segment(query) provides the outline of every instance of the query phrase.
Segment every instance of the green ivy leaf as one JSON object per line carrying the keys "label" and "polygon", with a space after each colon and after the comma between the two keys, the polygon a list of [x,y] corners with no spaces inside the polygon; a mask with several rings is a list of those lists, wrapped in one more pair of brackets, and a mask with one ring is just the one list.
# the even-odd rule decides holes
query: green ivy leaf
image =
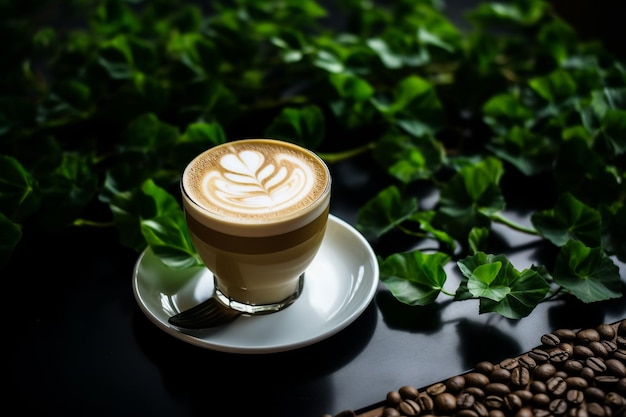
{"label": "green ivy leaf", "polygon": [[150,219],[141,220],[141,232],[152,251],[160,258],[163,263],[174,269],[182,269],[205,265],[199,257],[193,245],[185,221],[184,211],[180,210],[170,210],[165,214],[154,217]]}
{"label": "green ivy leaf", "polygon": [[469,247],[473,253],[479,252],[484,250],[487,246],[487,242],[490,236],[490,230],[487,228],[471,228],[468,238]]}
{"label": "green ivy leaf", "polygon": [[410,216],[409,220],[417,222],[420,224],[420,229],[430,234],[437,240],[445,245],[452,253],[456,247],[456,242],[449,234],[442,230],[437,228],[432,222],[436,215],[436,211],[432,210],[427,211],[419,211]]}
{"label": "green ivy leaf", "polygon": [[371,239],[378,238],[386,233],[409,218],[415,213],[418,208],[417,200],[415,198],[403,199],[398,188],[392,185],[381,191],[358,210],[357,225],[357,229],[367,237]]}
{"label": "green ivy leaf", "polygon": [[621,297],[621,289],[622,285],[618,266],[598,247],[592,248],[585,246],[581,241],[571,240],[562,246],[557,256],[553,274],[554,281],[570,292],[585,303],[589,303]]}
{"label": "green ivy leaf", "polygon": [[120,235],[120,241],[123,245],[138,251],[144,250],[148,242],[142,232],[142,223],[147,220],[170,216],[174,218],[180,215],[181,208],[176,198],[165,190],[155,184],[153,180],[148,179],[138,188],[126,191],[116,191],[110,199],[109,204],[116,226]]}
{"label": "green ivy leaf", "polygon": [[615,176],[610,166],[600,153],[591,151],[589,146],[583,139],[576,137],[562,143],[556,159],[554,170],[554,177],[556,181],[557,189],[569,192],[580,200],[588,203],[611,202],[615,196],[622,193],[623,186],[620,179]]}
{"label": "green ivy leaf", "polygon": [[531,220],[534,227],[547,239],[558,246],[562,246],[572,239],[578,240],[590,246],[598,246],[600,242],[601,218],[600,214],[597,210],[593,209],[582,202],[569,193],[563,193],[559,198],[554,208],[536,212],[531,215]]}
{"label": "green ivy leaf", "polygon": [[533,110],[524,104],[518,96],[512,93],[499,93],[489,98],[482,108],[483,120],[488,125],[500,136],[506,136],[512,127],[528,127],[534,115]]}
{"label": "green ivy leaf", "polygon": [[378,94],[372,100],[375,107],[385,116],[395,121],[397,125],[415,137],[419,137],[427,135],[434,135],[444,124],[445,120],[442,105],[432,84],[423,78],[416,76],[409,76],[399,81],[390,96]]}
{"label": "green ivy leaf", "polygon": [[448,217],[458,225],[460,221],[464,225],[463,230],[467,230],[467,234],[472,227],[483,227],[486,214],[500,212],[506,205],[499,186],[499,180],[503,173],[502,162],[494,158],[490,157],[479,162],[464,166],[442,187],[439,204],[439,211]]}
{"label": "green ivy leaf", "polygon": [[498,285],[494,283],[502,266],[500,261],[479,265],[473,270],[467,284],[468,291],[476,298],[487,298],[497,302],[505,298],[510,291],[509,286]]}
{"label": "green ivy leaf", "polygon": [[60,163],[54,170],[40,179],[40,187],[42,198],[40,210],[42,214],[36,219],[44,229],[57,229],[70,224],[78,217],[98,193],[98,178],[93,167],[93,155],[85,154],[69,153],[65,152],[62,156]]}
{"label": "green ivy leaf", "polygon": [[377,160],[382,166],[387,167],[389,174],[406,184],[413,182],[419,179],[426,179],[432,177],[442,166],[445,158],[444,149],[441,143],[429,135],[421,137],[413,137],[399,133],[396,134],[388,133],[377,141],[374,155]]}
{"label": "green ivy leaf", "polygon": [[541,274],[534,270],[517,271],[505,256],[488,254],[482,252],[478,252],[457,262],[458,266],[463,274],[463,279],[455,295],[455,300],[465,300],[477,297],[480,301],[479,313],[495,312],[505,317],[517,319],[527,316],[545,296],[549,290],[549,285]]}
{"label": "green ivy leaf", "polygon": [[495,22],[526,26],[531,25],[539,21],[544,15],[548,9],[548,4],[543,0],[514,0],[509,2],[487,2],[479,4],[477,8],[468,13],[468,19],[479,26],[485,26],[491,23]]}
{"label": "green ivy leaf", "polygon": [[140,116],[131,121],[125,129],[124,134],[125,143],[129,149],[143,153],[154,153],[158,150],[167,149],[177,142],[180,134],[178,128],[174,126],[159,120],[158,116],[152,113],[148,113]]}
{"label": "green ivy leaf", "polygon": [[577,86],[575,82],[568,72],[562,69],[559,69],[547,75],[533,78],[528,81],[529,86],[543,98],[550,103],[557,103],[569,99],[575,95]]}
{"label": "green ivy leaf", "polygon": [[496,313],[511,319],[520,319],[529,315],[540,302],[543,301],[549,290],[549,285],[541,274],[533,270],[526,269],[520,272],[517,278],[510,283],[510,291],[505,298],[500,301],[496,301],[486,298],[480,298],[479,314],[490,312]]}
{"label": "green ivy leaf", "polygon": [[41,198],[36,180],[22,165],[16,158],[8,155],[0,155],[0,213],[18,223],[28,217],[39,208]]}
{"label": "green ivy leaf", "polygon": [[557,146],[550,138],[527,129],[517,126],[513,126],[505,135],[496,137],[486,147],[494,152],[494,154],[515,166],[519,171],[528,176],[532,176],[551,169],[557,150]]}
{"label": "green ivy leaf", "polygon": [[269,137],[289,141],[300,145],[310,149],[316,149],[324,138],[325,132],[324,115],[318,106],[314,105],[310,105],[299,108],[290,107],[284,108],[281,112],[271,123],[264,133]]}
{"label": "green ivy leaf", "polygon": [[601,129],[609,147],[615,155],[620,155],[626,152],[626,110],[612,109],[608,109],[603,116],[601,122]]}
{"label": "green ivy leaf", "polygon": [[618,260],[626,263],[626,232],[626,206],[622,203],[616,203],[611,206],[602,206],[600,211],[602,218],[602,245],[608,253],[616,256]]}
{"label": "green ivy leaf", "polygon": [[179,138],[172,150],[171,157],[172,164],[177,167],[184,167],[196,156],[208,149],[216,145],[227,142],[226,134],[221,125],[217,122],[208,123],[204,122],[190,123],[184,132]]}
{"label": "green ivy leaf", "polygon": [[447,278],[443,267],[450,259],[448,255],[441,253],[426,254],[419,251],[410,251],[412,252],[394,254],[385,259],[380,266],[380,279],[399,301],[412,306],[421,305],[427,305],[433,302],[442,290]]}

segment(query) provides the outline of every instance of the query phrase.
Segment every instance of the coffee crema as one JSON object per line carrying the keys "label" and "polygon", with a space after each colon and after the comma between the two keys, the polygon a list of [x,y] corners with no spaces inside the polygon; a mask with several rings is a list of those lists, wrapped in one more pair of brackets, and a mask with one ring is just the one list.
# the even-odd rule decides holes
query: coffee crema
{"label": "coffee crema", "polygon": [[[266,235],[261,229],[263,225],[272,225],[274,233],[288,231],[302,226],[321,214],[325,207],[324,201],[330,187],[330,174],[324,162],[314,153],[289,143],[268,139],[251,139],[225,143],[214,147],[197,156],[187,167],[183,176],[183,194],[196,205],[189,215],[202,218],[202,223],[211,222],[210,227],[233,234],[233,225],[238,225],[243,234]],[[303,211],[311,212],[303,217]]]}

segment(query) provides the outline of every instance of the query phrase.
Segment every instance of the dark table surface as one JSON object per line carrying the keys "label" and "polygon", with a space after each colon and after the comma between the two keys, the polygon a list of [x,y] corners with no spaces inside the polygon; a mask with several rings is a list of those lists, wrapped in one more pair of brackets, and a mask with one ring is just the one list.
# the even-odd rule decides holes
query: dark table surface
{"label": "dark table surface", "polygon": [[[19,414],[66,416],[196,416],[239,415],[319,417],[324,413],[335,414],[345,409],[357,410],[383,400],[387,392],[405,385],[422,387],[470,369],[480,360],[498,361],[527,351],[539,344],[540,335],[557,328],[585,328],[626,318],[625,299],[587,305],[571,301],[542,302],[528,317],[515,321],[491,314],[480,315],[474,301],[452,302],[445,298],[430,307],[408,307],[396,301],[383,284],[365,312],[343,331],[314,345],[287,352],[257,355],[223,353],[194,346],[175,338],[153,325],[137,305],[131,286],[132,270],[139,254],[120,246],[114,230],[75,230],[35,235],[26,233],[2,277],[7,302],[4,342],[11,348],[4,356],[6,403],[13,405]],[[354,225],[358,208],[380,187],[370,173],[370,162],[357,160],[332,167],[334,179],[332,213]],[[541,257],[541,248],[522,235],[501,233],[510,250],[509,257],[520,271]],[[452,276],[446,286],[452,292],[458,283]],[[626,268],[620,264],[621,279],[626,282]]]}
{"label": "dark table surface", "polygon": [[[4,338],[16,351],[4,357],[9,369],[10,400],[22,411],[40,415],[91,416],[189,416],[252,415],[318,417],[325,413],[334,414],[346,409],[357,410],[383,400],[387,392],[405,385],[422,387],[470,369],[480,360],[496,361],[525,352],[538,345],[542,334],[558,328],[585,328],[626,318],[625,299],[587,305],[581,303],[558,301],[542,303],[528,317],[515,321],[491,314],[478,315],[478,305],[471,301],[455,302],[440,296],[439,303],[426,307],[408,307],[398,302],[382,284],[367,310],[346,329],[316,344],[292,351],[257,355],[216,352],[185,343],[156,327],[137,306],[131,286],[132,270],[139,254],[121,247],[113,230],[86,231],[77,229],[55,234],[29,236],[18,248],[7,271],[3,272],[10,317]],[[332,166],[334,181],[332,213],[354,225],[357,209],[378,186],[372,177],[368,161],[357,161]],[[519,270],[527,267],[541,255],[541,247],[519,234],[502,234],[511,249],[510,258]],[[453,291],[459,283],[452,272],[445,287]],[[625,265],[620,265],[622,278],[626,277]]]}

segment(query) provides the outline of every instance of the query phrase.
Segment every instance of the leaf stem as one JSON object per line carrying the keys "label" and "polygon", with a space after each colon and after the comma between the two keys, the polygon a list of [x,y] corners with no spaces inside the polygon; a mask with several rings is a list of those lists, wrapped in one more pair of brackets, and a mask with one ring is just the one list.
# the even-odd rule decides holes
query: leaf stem
{"label": "leaf stem", "polygon": [[116,224],[115,223],[114,221],[104,222],[98,222],[90,220],[78,218],[74,220],[72,224],[75,226],[87,226],[91,227],[102,228],[112,227]]}
{"label": "leaf stem", "polygon": [[454,297],[456,293],[447,291],[445,289],[441,288],[440,291],[441,293],[446,295],[449,296]]}
{"label": "leaf stem", "polygon": [[505,225],[517,231],[528,234],[533,235],[539,236],[539,232],[538,232],[533,228],[526,227],[507,218],[498,213],[489,215],[491,220]]}
{"label": "leaf stem", "polygon": [[355,156],[366,152],[375,148],[375,142],[370,142],[365,145],[345,151],[333,153],[318,153],[319,156],[325,161],[330,164],[336,163],[345,160],[349,159]]}

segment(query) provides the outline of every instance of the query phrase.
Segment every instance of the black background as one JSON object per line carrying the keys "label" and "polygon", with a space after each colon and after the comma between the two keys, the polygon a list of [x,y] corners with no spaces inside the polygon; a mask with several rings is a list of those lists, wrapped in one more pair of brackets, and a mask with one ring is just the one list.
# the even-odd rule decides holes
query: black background
{"label": "black background", "polygon": [[[6,403],[20,414],[31,412],[46,416],[195,416],[240,415],[320,417],[324,413],[334,414],[345,409],[356,410],[384,399],[386,392],[404,385],[424,386],[467,370],[482,360],[497,361],[526,351],[539,344],[539,336],[556,328],[585,328],[626,318],[625,299],[587,305],[572,300],[542,303],[529,317],[516,321],[493,315],[479,315],[477,303],[441,301],[429,307],[411,308],[398,303],[381,284],[373,302],[357,320],[344,331],[317,344],[294,351],[262,355],[238,355],[211,351],[184,343],[155,327],[138,308],[132,293],[131,276],[138,254],[120,246],[115,231],[70,229],[57,234],[25,234],[7,270],[2,271],[5,304],[3,341],[11,348],[4,356]],[[367,156],[331,167],[334,180],[332,213],[354,225],[357,209],[381,187]],[[554,1],[565,18],[576,24],[586,38],[600,37],[617,53],[622,55],[624,34],[617,1],[597,0],[593,2]],[[545,248],[533,245],[532,239],[502,230],[501,238],[518,270],[540,260]],[[447,1],[451,16],[456,19],[476,1]],[[507,213],[523,222],[525,213],[513,211]],[[458,283],[453,277],[446,285],[452,292]],[[517,184],[533,193],[533,184]],[[626,275],[624,265],[620,265],[622,278]]]}

